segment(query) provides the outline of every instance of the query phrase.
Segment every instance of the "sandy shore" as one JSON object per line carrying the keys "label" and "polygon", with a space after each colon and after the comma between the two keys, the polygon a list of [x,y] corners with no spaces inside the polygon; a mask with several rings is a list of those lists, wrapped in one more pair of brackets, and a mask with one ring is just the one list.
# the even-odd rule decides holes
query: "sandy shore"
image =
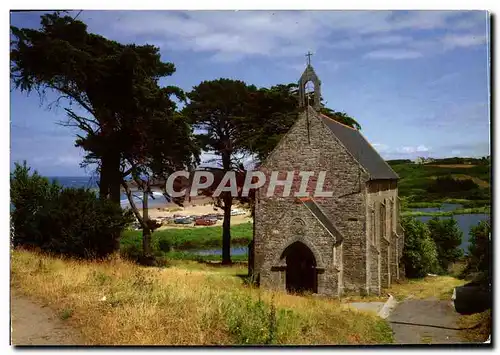
{"label": "sandy shore", "polygon": [[[165,204],[164,206],[152,208],[148,209],[150,219],[152,219],[179,216],[189,216],[193,215],[200,216],[208,214],[223,214],[223,210],[214,206],[211,198],[199,199],[194,203],[187,203],[182,207],[172,203]],[[238,206],[234,206],[233,209],[238,209],[248,212],[244,215],[231,216],[231,224],[238,224],[252,222],[250,212]],[[159,229],[168,228],[192,228],[192,225],[174,224],[166,224]],[[222,226],[222,220],[218,220],[215,226]],[[142,214],[142,210],[140,210],[141,216]]]}

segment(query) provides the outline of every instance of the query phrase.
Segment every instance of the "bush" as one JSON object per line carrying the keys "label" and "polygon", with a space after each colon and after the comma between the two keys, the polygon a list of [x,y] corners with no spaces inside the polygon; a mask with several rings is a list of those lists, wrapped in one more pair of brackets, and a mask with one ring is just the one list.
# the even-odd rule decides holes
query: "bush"
{"label": "bush", "polygon": [[467,265],[464,271],[464,276],[467,276],[467,274],[476,273],[482,274],[485,278],[489,278],[491,275],[491,255],[492,251],[491,234],[491,225],[490,221],[481,221],[478,225],[471,227],[469,234],[470,238],[469,240],[470,244],[468,250],[467,261]]}
{"label": "bush", "polygon": [[438,263],[436,246],[425,223],[419,221],[412,217],[404,217],[402,221],[404,232],[404,244],[402,260],[407,278],[413,278],[424,277],[428,273],[437,273],[441,271]]}
{"label": "bush", "polygon": [[472,190],[480,188],[475,182],[470,179],[465,179],[461,180],[459,179],[455,179],[451,176],[439,176],[434,182],[434,183],[429,186],[427,190],[432,193],[441,193],[445,194],[451,192],[456,192],[467,191]]}
{"label": "bush", "polygon": [[121,232],[131,220],[131,212],[124,212],[121,207],[108,200],[98,199],[94,192],[87,189],[62,188],[56,183],[51,183],[45,178],[41,177],[35,172],[30,177],[28,168],[25,162],[23,166],[17,165],[11,177],[11,199],[14,209],[12,216],[14,227],[13,246],[37,247],[46,252],[81,258],[103,258],[118,249],[118,242]]}
{"label": "bush", "polygon": [[168,239],[164,238],[160,238],[158,242],[158,249],[162,252],[166,253],[170,251],[171,249],[171,243]]}
{"label": "bush", "polygon": [[46,212],[49,207],[50,201],[56,199],[62,188],[56,183],[50,183],[48,179],[39,175],[36,171],[30,176],[30,168],[26,166],[25,161],[22,166],[16,163],[14,171],[11,175],[10,184],[11,206],[11,240],[14,247],[21,246],[40,246],[46,242],[45,237],[41,232],[40,227],[42,213]]}
{"label": "bush", "polygon": [[435,217],[427,222],[430,234],[436,245],[439,264],[442,270],[446,271],[451,263],[458,261],[463,255],[463,251],[459,248],[462,241],[463,234],[460,229],[455,219],[440,219]]}

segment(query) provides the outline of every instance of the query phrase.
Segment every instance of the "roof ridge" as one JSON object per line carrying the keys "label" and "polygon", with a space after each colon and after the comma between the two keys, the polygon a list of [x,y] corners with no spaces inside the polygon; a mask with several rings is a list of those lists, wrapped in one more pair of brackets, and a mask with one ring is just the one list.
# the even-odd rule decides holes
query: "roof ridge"
{"label": "roof ridge", "polygon": [[355,131],[359,132],[360,131],[356,129],[347,125],[337,121],[330,117],[324,114],[320,113],[320,115],[338,124]]}
{"label": "roof ridge", "polygon": [[370,180],[385,179],[399,179],[399,177],[376,149],[361,132],[337,121],[321,113],[317,118],[321,118],[322,122],[329,128],[340,143],[360,166],[368,173]]}

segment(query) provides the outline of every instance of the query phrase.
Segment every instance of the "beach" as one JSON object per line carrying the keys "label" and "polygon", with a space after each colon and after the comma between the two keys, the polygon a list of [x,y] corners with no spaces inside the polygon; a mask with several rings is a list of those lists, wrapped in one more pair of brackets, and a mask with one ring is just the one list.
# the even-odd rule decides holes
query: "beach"
{"label": "beach", "polygon": [[[198,197],[189,202],[184,203],[184,207],[182,207],[173,203],[165,203],[160,206],[156,206],[148,209],[149,218],[154,219],[173,218],[174,216],[201,216],[209,214],[223,214],[223,210],[214,206],[212,198],[204,197]],[[238,209],[246,212],[246,214],[231,216],[231,225],[252,222],[250,211],[234,204],[233,209]],[[175,224],[173,223],[165,224],[159,229],[172,228],[192,228],[192,224]],[[214,226],[221,226],[224,220],[218,220]],[[142,216],[142,210],[140,207],[139,211]]]}

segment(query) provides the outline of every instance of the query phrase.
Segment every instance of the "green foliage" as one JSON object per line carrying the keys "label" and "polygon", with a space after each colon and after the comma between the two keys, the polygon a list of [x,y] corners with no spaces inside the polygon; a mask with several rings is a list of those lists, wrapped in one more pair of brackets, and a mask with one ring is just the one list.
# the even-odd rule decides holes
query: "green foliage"
{"label": "green foliage", "polygon": [[[246,121],[245,128],[244,144],[249,152],[256,155],[259,161],[263,161],[276,146],[281,139],[297,120],[299,111],[298,102],[298,95],[297,84],[292,83],[287,85],[282,84],[273,86],[269,88],[261,88],[252,96],[253,102],[249,116],[250,120]],[[359,130],[361,127],[357,121],[345,113],[336,111],[326,107],[321,107],[321,113],[343,124]]]}
{"label": "green foliage", "polygon": [[[391,165],[392,169],[401,177],[398,183],[398,190],[401,197],[406,197],[409,202],[449,202],[445,200],[452,199],[485,201],[490,199],[490,190],[486,187],[475,187],[469,190],[450,189],[445,186],[441,189],[436,187],[436,178],[445,178],[455,175],[469,176],[473,178],[482,180],[487,183],[490,183],[491,165],[481,164],[483,165],[458,167],[454,166],[446,167],[439,167],[434,165],[441,164],[441,161],[436,161],[432,165],[405,163]],[[465,207],[476,207],[474,206],[464,206]]]}
{"label": "green foliage", "polygon": [[171,247],[171,242],[167,239],[165,238],[163,238],[158,240],[158,249],[162,252],[166,253],[170,251],[172,246]]}
{"label": "green foliage", "polygon": [[412,164],[412,161],[408,159],[396,159],[392,160],[388,160],[386,161],[389,165],[394,166],[392,165],[407,164]]}
{"label": "green foliage", "polygon": [[428,273],[436,273],[440,271],[438,260],[438,255],[435,244],[432,238],[431,238],[429,230],[426,224],[411,217],[404,217],[402,220],[402,224],[404,231],[404,245],[402,258],[402,262],[404,265],[407,278],[416,278],[423,277]]}
{"label": "green foliage", "polygon": [[450,176],[440,176],[431,184],[427,188],[429,192],[434,193],[434,192],[439,193],[445,194],[449,192],[469,191],[470,190],[479,188],[479,186],[470,179],[466,179],[462,180],[456,179]]}
{"label": "green foliage", "polygon": [[[11,27],[13,40],[11,44],[11,70],[13,82],[17,89],[28,92],[35,90],[43,96],[46,89],[53,90],[67,100],[65,110],[68,116],[67,125],[79,129],[75,145],[82,148],[87,152],[83,165],[96,163],[100,175],[99,190],[101,198],[110,198],[119,208],[120,184],[125,184],[126,176],[131,175],[143,191],[147,191],[150,178],[162,178],[174,171],[191,167],[198,162],[200,151],[194,139],[190,125],[181,117],[175,114],[176,105],[171,96],[184,100],[185,96],[181,89],[173,86],[159,87],[159,80],[175,73],[175,68],[172,63],[162,62],[159,48],[149,45],[122,44],[88,32],[86,24],[69,16],[54,13],[41,15],[41,27],[37,29]],[[72,103],[78,104],[84,113],[77,113],[72,107]],[[144,223],[146,236],[148,223]],[[141,218],[136,210],[137,219]]]}
{"label": "green foliage", "polygon": [[[162,62],[159,48],[149,45],[122,44],[88,32],[86,24],[69,16],[56,13],[41,15],[41,25],[39,29],[11,27],[13,40],[11,44],[11,77],[16,88],[28,92],[35,90],[43,96],[47,89],[53,90],[67,100],[65,109],[68,115],[68,125],[79,129],[76,144],[87,152],[84,164],[97,163],[100,176],[100,195],[104,198],[111,198],[118,206],[122,179],[132,173],[138,176],[146,172],[161,175],[193,163],[193,153],[196,161],[199,150],[194,143],[190,126],[180,118],[173,117],[177,105],[169,98],[173,95],[182,100],[185,96],[181,89],[173,86],[159,87],[159,79],[174,74],[175,68],[172,63]],[[76,113],[72,107],[73,102],[83,109],[84,114]]]}
{"label": "green foliage", "polygon": [[[213,261],[222,262],[222,256],[213,254],[204,255],[200,255],[193,252],[188,251],[171,251],[162,255],[167,259],[165,260],[190,260],[200,262],[204,262]],[[241,262],[248,261],[248,253],[243,255],[232,255],[232,262]]]}
{"label": "green foliage", "polygon": [[49,236],[49,243],[42,247],[48,251],[84,258],[99,258],[104,257],[117,250],[120,233],[131,220],[130,213],[123,212],[120,206],[116,206],[110,200],[98,199],[94,192],[84,189],[76,189],[68,188],[62,190],[57,199],[53,201],[43,220],[43,233]]}
{"label": "green foliage", "polygon": [[130,213],[123,212],[120,207],[107,200],[98,199],[93,191],[84,189],[62,188],[56,183],[49,183],[47,179],[41,177],[35,172],[30,176],[30,169],[25,162],[23,166],[16,164],[14,171],[11,175],[11,202],[14,208],[12,215],[14,228],[13,245],[40,249],[47,252],[82,258],[102,258],[117,250],[119,236],[127,224],[131,222]]}
{"label": "green foliage", "polygon": [[249,152],[256,155],[259,161],[263,161],[277,145],[280,140],[293,125],[297,121],[298,115],[298,94],[293,90],[298,86],[295,84],[284,85],[280,84],[269,88],[260,88],[253,96],[254,101],[250,115],[251,120],[245,121],[244,132],[245,134],[243,143]]}
{"label": "green foliage", "polygon": [[39,175],[36,171],[30,174],[31,169],[27,166],[25,161],[22,166],[15,162],[15,167],[10,179],[10,189],[11,203],[14,209],[11,213],[12,237],[12,243],[14,247],[21,246],[37,246],[46,243],[46,236],[42,234],[41,225],[42,220],[41,216],[45,214],[52,200],[56,199],[60,193],[62,188],[56,183],[50,183],[48,179]]}
{"label": "green foliage", "polygon": [[[174,250],[187,250],[213,248],[220,248],[222,245],[222,239],[221,237],[222,227],[217,226],[205,227],[170,229],[156,230],[152,235],[152,244],[154,248],[158,250],[160,243],[169,243]],[[253,235],[252,224],[246,223],[244,224],[238,224],[231,226],[231,233],[233,237],[231,243],[232,246],[247,246],[251,240]],[[141,231],[127,230],[123,232],[120,240],[121,248],[128,248],[129,245],[136,245],[139,250],[141,247]]]}
{"label": "green foliage", "polygon": [[467,208],[461,208],[450,211],[423,212],[421,211],[410,211],[408,210],[401,213],[402,216],[451,216],[465,214],[490,214],[490,206],[485,207]]}
{"label": "green foliage", "polygon": [[486,276],[491,276],[492,249],[491,236],[491,221],[481,221],[478,225],[471,227],[469,234],[470,238],[467,259],[467,265],[464,271],[464,274],[475,273],[481,273]]}
{"label": "green foliage", "polygon": [[225,302],[224,313],[224,317],[230,334],[234,337],[237,344],[275,344],[277,341],[277,318],[286,318],[283,316],[293,317],[293,312],[281,312],[276,315],[276,309],[273,303],[269,305],[261,300],[255,300],[248,296],[236,298],[231,296],[230,302]]}
{"label": "green foliage", "polygon": [[[217,80],[205,81],[194,87],[192,91],[187,94],[189,101],[182,113],[194,127],[204,132],[197,135],[199,146],[203,149],[214,152],[219,157],[224,172],[232,170],[242,170],[242,164],[235,159],[237,154],[246,152],[245,138],[248,134],[249,120],[252,116],[252,107],[257,89],[241,81],[221,78]],[[224,216],[222,236],[222,246],[223,263],[227,264],[231,263],[230,250],[231,237],[230,228],[230,212],[233,201],[230,192],[224,192],[216,199],[216,205],[224,210]]]}
{"label": "green foliage", "polygon": [[129,243],[120,245],[120,249],[119,249],[121,257],[134,262],[138,261],[142,256],[143,255],[142,246],[140,243],[140,238],[137,238],[139,242],[138,244],[134,243]]}
{"label": "green foliage", "polygon": [[450,219],[440,219],[436,217],[427,222],[430,234],[436,245],[439,263],[442,270],[447,270],[451,263],[458,261],[463,256],[463,252],[459,245],[461,244],[463,235],[456,220],[452,218]]}

